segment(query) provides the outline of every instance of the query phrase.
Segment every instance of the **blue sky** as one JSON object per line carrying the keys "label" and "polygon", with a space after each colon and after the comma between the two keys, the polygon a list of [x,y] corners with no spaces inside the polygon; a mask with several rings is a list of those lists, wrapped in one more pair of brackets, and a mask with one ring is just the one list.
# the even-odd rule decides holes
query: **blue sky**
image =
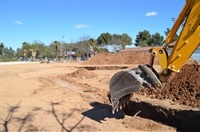
{"label": "blue sky", "polygon": [[181,10],[186,1],[182,0],[0,0],[0,42],[3,42],[6,47],[11,47],[14,49],[21,47],[22,42],[26,41],[31,43],[36,40],[41,41],[48,45],[53,41],[57,40],[60,41],[64,41],[68,43],[73,42],[79,41],[81,37],[88,36],[96,38],[102,33],[106,32],[120,34],[125,33],[129,34],[132,38],[134,44],[136,35],[139,31],[148,30],[152,34],[158,32],[164,36],[164,31],[166,31],[166,28],[170,28],[173,24],[172,18],[176,18]]}

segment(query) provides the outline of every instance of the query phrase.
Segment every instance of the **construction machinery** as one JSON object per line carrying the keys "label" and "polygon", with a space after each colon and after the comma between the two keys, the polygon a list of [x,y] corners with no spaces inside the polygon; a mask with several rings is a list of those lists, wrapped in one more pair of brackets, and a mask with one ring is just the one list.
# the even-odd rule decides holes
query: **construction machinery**
{"label": "construction machinery", "polygon": [[[185,63],[196,50],[200,44],[200,0],[187,0],[182,10],[176,20],[166,39],[166,44],[160,48],[152,48],[150,51],[151,56],[150,63],[145,65],[140,65],[136,68],[126,71],[121,71],[114,74],[110,81],[110,86],[109,97],[112,107],[112,112],[114,113],[120,109],[121,109],[127,105],[134,92],[139,92],[142,87],[149,88],[162,88],[164,83],[165,83],[172,72],[179,72],[182,67]],[[178,39],[175,44],[170,54],[168,54],[167,49],[168,45],[172,42],[175,35],[181,26],[181,32]],[[153,67],[155,57],[157,57],[162,71],[158,73]]]}

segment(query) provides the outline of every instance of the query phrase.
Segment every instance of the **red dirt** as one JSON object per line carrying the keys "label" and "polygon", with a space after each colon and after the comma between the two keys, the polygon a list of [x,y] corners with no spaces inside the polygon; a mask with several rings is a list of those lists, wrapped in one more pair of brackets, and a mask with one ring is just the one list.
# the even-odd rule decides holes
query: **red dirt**
{"label": "red dirt", "polygon": [[146,96],[151,96],[152,98],[165,99],[169,99],[177,103],[194,107],[200,108],[200,67],[199,63],[195,61],[189,60],[183,67],[180,72],[171,76],[165,86],[162,90],[156,89],[147,89],[145,88],[141,90],[141,93],[148,95]]}
{"label": "red dirt", "polygon": [[[107,97],[107,91],[103,91],[99,88],[95,86],[92,86],[87,83],[83,83],[77,82],[77,78],[78,80],[82,79],[80,80],[85,80],[95,78],[97,77],[97,73],[96,75],[95,73],[84,68],[77,68],[79,69],[71,73],[65,74],[57,75],[57,77],[71,84],[72,84],[77,87],[77,90],[79,89],[78,87],[81,87],[80,90],[81,91],[85,93],[94,94],[99,101],[105,102],[105,101],[106,100],[108,100]],[[106,81],[104,80],[98,80],[101,82]],[[109,101],[107,101],[106,102],[107,102]]]}
{"label": "red dirt", "polygon": [[[140,94],[146,95],[152,97],[150,98],[164,99],[168,99],[172,100],[172,103],[177,103],[189,106],[200,108],[200,66],[198,62],[190,60],[189,59],[178,74],[174,73],[171,76],[165,86],[162,90],[158,89],[149,89],[145,88],[141,90]],[[106,65],[127,64],[148,64],[148,63],[150,59],[150,53],[146,52],[137,52],[133,51],[135,52],[128,52],[110,53],[98,54],[94,56],[88,61],[83,64],[96,65],[101,65],[108,64]],[[158,64],[158,61],[156,59],[155,64]]]}
{"label": "red dirt", "polygon": [[[167,99],[171,100],[171,105],[179,104],[199,109],[200,107],[200,64],[193,60],[188,60],[179,73],[173,73],[168,80],[163,89],[154,89],[156,88],[151,89],[143,88],[138,94],[142,94],[153,99],[154,98],[162,100],[161,102],[165,105],[164,100]],[[164,124],[176,127],[178,131],[199,131],[200,127],[198,121],[199,123],[200,116],[198,111],[186,110],[177,110],[171,109],[164,105],[163,107],[154,105],[150,103],[133,101],[134,98],[132,98],[130,103],[132,104],[128,106],[124,109],[125,113],[134,117],[137,112],[141,112],[138,116],[145,118],[155,120]],[[84,64],[106,64],[110,65],[115,64],[147,64],[150,58],[150,54],[145,52],[122,52],[124,53],[104,54],[98,55],[93,57],[93,58]],[[132,126],[130,121],[126,122],[126,119],[124,122],[128,127],[133,126],[139,130],[153,130],[153,126],[149,121],[148,126],[144,125],[138,125],[134,122]],[[153,64],[158,64],[158,60]],[[155,129],[158,129],[158,126],[155,126]]]}
{"label": "red dirt", "polygon": [[97,76],[94,72],[90,72],[90,71],[84,68],[79,68],[79,69],[71,73],[66,74],[65,77],[74,78],[78,78],[82,79],[89,78],[93,78]]}
{"label": "red dirt", "polygon": [[[89,60],[82,64],[91,65],[108,65],[125,64],[149,64],[150,57],[150,53],[146,52],[121,52],[117,53],[108,53],[98,54],[94,56],[92,56],[90,60]],[[155,60],[155,64],[158,64],[158,62],[159,61]]]}

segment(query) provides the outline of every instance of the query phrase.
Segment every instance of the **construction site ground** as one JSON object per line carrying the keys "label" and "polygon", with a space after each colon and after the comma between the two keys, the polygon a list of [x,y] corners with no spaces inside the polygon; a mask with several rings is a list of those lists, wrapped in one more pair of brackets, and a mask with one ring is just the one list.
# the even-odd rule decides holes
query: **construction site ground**
{"label": "construction site ground", "polygon": [[[129,70],[135,67],[139,64],[143,64],[148,63],[150,54],[141,52],[129,52],[125,53],[115,53],[95,55],[90,60],[82,62],[63,62],[23,64],[9,65],[0,65],[0,131],[160,131],[200,131],[200,66],[198,62],[190,60],[185,65],[179,74],[173,74],[166,85],[164,89],[148,89],[144,88],[138,93],[133,94],[133,96],[128,107],[114,114],[111,113],[111,108],[109,100],[107,96],[109,89],[109,79],[117,72],[123,70]],[[156,59],[155,65],[155,69],[160,70],[159,66]]]}

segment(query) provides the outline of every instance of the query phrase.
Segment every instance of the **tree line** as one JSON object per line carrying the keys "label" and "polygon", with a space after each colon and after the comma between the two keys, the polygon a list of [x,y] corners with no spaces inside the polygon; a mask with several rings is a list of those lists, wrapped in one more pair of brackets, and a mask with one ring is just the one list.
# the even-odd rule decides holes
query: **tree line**
{"label": "tree line", "polygon": [[[26,60],[30,59],[32,60],[48,58],[55,59],[64,58],[69,54],[73,52],[75,52],[77,56],[82,57],[90,53],[109,52],[108,48],[107,48],[109,45],[114,47],[119,50],[124,49],[127,45],[131,45],[134,44],[134,45],[139,47],[154,46],[159,46],[163,45],[165,41],[163,36],[159,33],[151,34],[149,31],[145,30],[144,31],[140,31],[136,36],[135,43],[132,42],[132,38],[126,33],[120,34],[113,34],[106,32],[101,34],[96,39],[89,36],[83,36],[79,41],[70,43],[66,43],[61,41],[54,40],[50,45],[46,45],[41,41],[33,41],[32,43],[28,42],[22,42],[22,46],[15,51],[10,47],[5,47],[4,43],[2,41],[0,44],[0,61],[15,61],[21,59]],[[169,34],[170,29],[168,27],[166,31],[165,30],[165,35]],[[178,36],[177,34],[174,39],[175,41],[178,37]]]}

